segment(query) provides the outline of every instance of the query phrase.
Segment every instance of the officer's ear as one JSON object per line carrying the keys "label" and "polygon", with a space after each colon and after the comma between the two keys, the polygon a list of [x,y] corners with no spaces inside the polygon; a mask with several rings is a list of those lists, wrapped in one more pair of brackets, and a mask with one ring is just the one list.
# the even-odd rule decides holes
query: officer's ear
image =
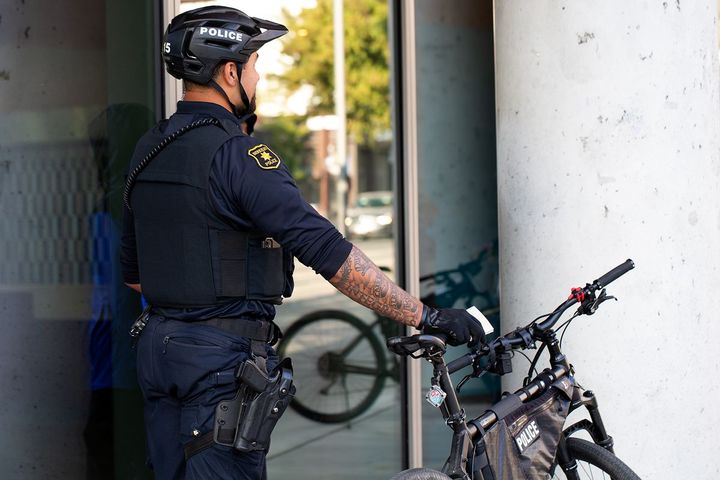
{"label": "officer's ear", "polygon": [[231,86],[236,86],[238,80],[237,67],[234,62],[226,62],[220,69],[220,75],[225,83]]}

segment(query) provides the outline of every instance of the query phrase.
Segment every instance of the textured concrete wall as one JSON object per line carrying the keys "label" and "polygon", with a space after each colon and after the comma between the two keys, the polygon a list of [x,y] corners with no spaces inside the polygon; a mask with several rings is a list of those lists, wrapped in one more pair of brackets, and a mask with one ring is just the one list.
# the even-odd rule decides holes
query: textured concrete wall
{"label": "textured concrete wall", "polygon": [[651,2],[579,1],[496,2],[496,65],[499,208],[504,331],[552,309],[568,295],[567,289],[593,279],[630,256],[638,267],[608,289],[622,301],[604,305],[600,314],[578,319],[566,337],[566,351],[578,370],[577,379],[596,392],[619,455],[644,478],[715,478],[719,469],[710,459],[718,452],[712,426],[720,422],[720,411],[714,403],[720,389],[710,374],[718,371],[719,298],[712,293],[719,283],[720,189],[718,82],[717,4],[715,0]]}

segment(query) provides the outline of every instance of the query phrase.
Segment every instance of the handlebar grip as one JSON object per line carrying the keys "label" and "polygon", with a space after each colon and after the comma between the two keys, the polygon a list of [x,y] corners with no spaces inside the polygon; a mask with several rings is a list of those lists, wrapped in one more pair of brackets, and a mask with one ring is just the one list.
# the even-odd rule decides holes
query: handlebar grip
{"label": "handlebar grip", "polygon": [[473,364],[474,360],[475,360],[476,356],[475,354],[469,353],[458,358],[454,360],[447,364],[448,373],[452,374],[453,373],[461,369]]}
{"label": "handlebar grip", "polygon": [[614,268],[593,282],[600,288],[605,287],[618,278],[634,268],[635,267],[634,263],[630,258],[623,263]]}

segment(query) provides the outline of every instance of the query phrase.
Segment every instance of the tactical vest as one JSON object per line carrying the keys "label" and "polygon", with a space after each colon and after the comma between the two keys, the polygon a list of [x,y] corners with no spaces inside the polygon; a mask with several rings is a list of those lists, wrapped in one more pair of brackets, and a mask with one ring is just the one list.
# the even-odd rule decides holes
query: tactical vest
{"label": "tactical vest", "polygon": [[[209,175],[214,156],[221,146],[232,138],[244,135],[232,121],[222,121],[222,126],[208,125],[188,131],[167,144],[147,165],[136,178],[128,201],[134,217],[140,279],[144,296],[151,305],[184,308],[216,305],[240,299],[257,300],[278,304],[292,292],[292,256],[267,234],[258,230],[240,231],[234,229],[215,213],[210,204]],[[167,137],[153,129],[142,138],[137,146],[130,165],[130,173]]]}

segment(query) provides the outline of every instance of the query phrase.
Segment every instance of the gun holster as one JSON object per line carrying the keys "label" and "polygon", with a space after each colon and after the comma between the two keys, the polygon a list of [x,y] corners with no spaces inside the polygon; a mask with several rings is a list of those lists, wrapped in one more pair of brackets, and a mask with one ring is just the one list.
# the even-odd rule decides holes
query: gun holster
{"label": "gun holster", "polygon": [[291,359],[285,358],[269,375],[265,375],[261,369],[253,360],[249,359],[238,366],[236,372],[239,388],[234,398],[220,402],[216,408],[213,435],[214,442],[222,445],[231,446],[237,450],[244,452],[269,449],[270,437],[277,422],[287,408],[295,393]]}

